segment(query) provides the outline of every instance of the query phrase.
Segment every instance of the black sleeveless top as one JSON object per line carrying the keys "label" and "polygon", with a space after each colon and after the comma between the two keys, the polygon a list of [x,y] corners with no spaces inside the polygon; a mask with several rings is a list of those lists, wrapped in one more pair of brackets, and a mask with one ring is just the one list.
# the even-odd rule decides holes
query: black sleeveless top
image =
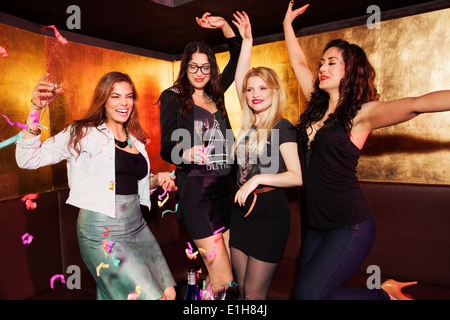
{"label": "black sleeveless top", "polygon": [[307,200],[309,216],[309,226],[314,229],[327,230],[358,224],[373,216],[373,211],[366,197],[361,190],[356,174],[356,169],[361,151],[354,145],[342,124],[337,122],[329,126],[320,128],[308,147],[309,138],[305,127],[301,126],[299,132],[299,152],[301,160],[303,178]]}
{"label": "black sleeveless top", "polygon": [[147,163],[144,156],[140,153],[134,154],[124,151],[116,147],[115,158],[116,187],[116,194],[125,195],[138,194],[138,181],[144,178],[147,174],[148,169],[147,167]]}

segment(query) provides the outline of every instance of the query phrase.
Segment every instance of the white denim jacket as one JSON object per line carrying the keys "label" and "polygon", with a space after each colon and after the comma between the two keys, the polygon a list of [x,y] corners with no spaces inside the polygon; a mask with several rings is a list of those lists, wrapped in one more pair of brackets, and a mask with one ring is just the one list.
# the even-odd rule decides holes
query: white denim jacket
{"label": "white denim jacket", "polygon": [[[90,128],[88,133],[81,141],[81,154],[77,157],[76,151],[69,152],[67,147],[70,136],[70,128],[59,133],[41,144],[40,135],[29,139],[19,139],[16,143],[16,161],[19,167],[25,169],[33,169],[58,163],[63,160],[67,161],[68,182],[70,189],[69,197],[66,202],[76,207],[102,213],[111,217],[115,218],[115,145],[113,133],[103,124],[95,128]],[[144,156],[147,162],[148,170],[146,177],[138,181],[138,192],[141,204],[147,206],[150,210],[150,163],[144,144],[130,135],[131,139],[139,152]]]}

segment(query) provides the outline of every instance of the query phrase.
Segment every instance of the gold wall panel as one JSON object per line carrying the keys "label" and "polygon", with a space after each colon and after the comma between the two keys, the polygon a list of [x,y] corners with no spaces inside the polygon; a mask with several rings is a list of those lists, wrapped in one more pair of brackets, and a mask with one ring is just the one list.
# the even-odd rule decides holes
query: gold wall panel
{"label": "gold wall panel", "polygon": [[[28,116],[32,90],[40,76],[45,73],[45,40],[42,36],[15,28],[0,24],[0,40],[3,46],[9,45],[7,58],[0,58],[0,113],[8,116],[12,122],[24,122]],[[52,182],[51,167],[44,168],[32,171],[18,169],[15,159],[15,145],[11,145],[0,150],[0,199],[11,198],[26,193],[30,190],[47,190],[52,188]],[[17,126],[11,127],[2,116],[0,122],[0,142],[20,133],[21,129]],[[48,137],[48,133],[44,132],[44,137]]]}

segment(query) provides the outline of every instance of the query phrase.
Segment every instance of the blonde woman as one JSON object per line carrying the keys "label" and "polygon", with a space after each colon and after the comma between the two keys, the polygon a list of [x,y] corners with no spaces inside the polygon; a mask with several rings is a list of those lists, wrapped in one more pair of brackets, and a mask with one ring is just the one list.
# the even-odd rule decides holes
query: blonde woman
{"label": "blonde woman", "polygon": [[239,188],[235,195],[235,205],[232,212],[230,242],[232,264],[237,279],[240,299],[267,299],[267,293],[275,271],[280,260],[289,234],[290,214],[286,194],[282,188],[302,185],[302,178],[297,148],[295,127],[286,119],[282,118],[282,109],[285,104],[285,95],[282,83],[277,74],[270,68],[260,67],[249,70],[252,44],[251,26],[247,14],[237,12],[233,22],[238,28],[243,40],[235,77],[235,81],[242,110],[241,128],[235,143],[234,153],[238,164],[237,180]]}

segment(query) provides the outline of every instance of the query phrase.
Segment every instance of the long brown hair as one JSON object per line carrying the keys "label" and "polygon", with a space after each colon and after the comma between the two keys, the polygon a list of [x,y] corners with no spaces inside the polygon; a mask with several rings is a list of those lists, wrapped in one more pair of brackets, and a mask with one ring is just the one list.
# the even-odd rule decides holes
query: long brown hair
{"label": "long brown hair", "polygon": [[[345,75],[340,83],[339,90],[340,98],[336,110],[323,125],[327,126],[337,121],[343,124],[348,132],[351,131],[353,119],[361,108],[362,104],[379,99],[379,95],[374,84],[376,73],[373,67],[368,60],[366,55],[362,48],[356,45],[340,39],[336,39],[329,42],[323,51],[324,54],[329,48],[334,47],[338,48],[341,52],[345,65]],[[319,77],[317,77],[311,97],[306,110],[300,117],[300,126],[304,126],[309,127],[314,122],[321,120],[325,114],[328,108],[329,94],[319,88]]]}
{"label": "long brown hair", "polygon": [[125,82],[131,84],[133,95],[133,109],[128,119],[124,124],[128,131],[128,133],[134,136],[143,143],[148,137],[144,130],[141,126],[139,122],[138,112],[136,103],[138,95],[133,82],[129,76],[129,75],[119,72],[111,72],[104,75],[97,84],[89,107],[86,113],[81,119],[73,121],[70,125],[67,126],[66,131],[70,126],[70,138],[68,144],[69,152],[72,148],[79,156],[81,152],[81,141],[92,128],[96,128],[106,121],[106,114],[105,105],[113,89],[114,83]]}
{"label": "long brown hair", "polygon": [[205,86],[204,90],[212,99],[216,104],[217,108],[221,111],[223,116],[226,114],[226,110],[224,106],[224,95],[221,83],[220,71],[214,54],[212,50],[208,44],[202,41],[193,41],[186,45],[180,64],[180,69],[178,77],[174,84],[174,88],[179,90],[181,101],[180,113],[185,116],[192,110],[194,103],[191,95],[194,93],[194,88],[190,83],[187,74],[187,65],[192,59],[192,55],[197,52],[202,53],[206,55],[211,66],[210,80]]}

